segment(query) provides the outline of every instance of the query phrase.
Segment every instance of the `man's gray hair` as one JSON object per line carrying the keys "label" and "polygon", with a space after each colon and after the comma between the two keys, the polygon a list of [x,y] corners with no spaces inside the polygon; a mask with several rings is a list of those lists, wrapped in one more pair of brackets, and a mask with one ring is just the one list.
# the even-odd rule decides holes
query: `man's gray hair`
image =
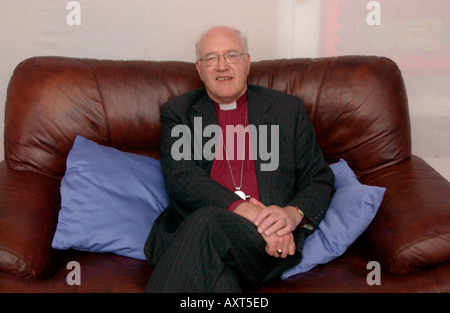
{"label": "man's gray hair", "polygon": [[[231,30],[237,33],[241,39],[245,49],[244,53],[248,53],[248,43],[247,36],[240,31],[240,30],[225,26],[223,27]],[[199,60],[201,56],[199,54],[198,49],[199,43],[204,36],[211,30],[218,27],[212,27],[212,28],[205,30],[207,31],[202,32],[198,39],[195,43],[196,55],[197,60]]]}

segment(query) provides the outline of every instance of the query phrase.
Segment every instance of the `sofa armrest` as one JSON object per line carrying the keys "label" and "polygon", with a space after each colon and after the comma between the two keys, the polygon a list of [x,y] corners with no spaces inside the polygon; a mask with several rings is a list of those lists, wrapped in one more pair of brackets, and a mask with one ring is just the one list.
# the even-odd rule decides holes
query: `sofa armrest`
{"label": "sofa armrest", "polygon": [[366,184],[380,186],[387,188],[383,201],[375,218],[363,236],[362,239],[371,257],[380,263],[384,270],[393,274],[403,274],[413,272],[440,263],[450,261],[450,183],[420,158],[413,155],[410,159],[401,163],[378,171],[360,178],[361,182]]}
{"label": "sofa armrest", "polygon": [[40,174],[28,172],[21,172],[10,169],[3,160],[0,164],[0,270],[24,278],[44,278],[53,274],[53,267],[58,258],[57,251],[51,248],[51,244],[56,227],[60,204],[59,181]]}

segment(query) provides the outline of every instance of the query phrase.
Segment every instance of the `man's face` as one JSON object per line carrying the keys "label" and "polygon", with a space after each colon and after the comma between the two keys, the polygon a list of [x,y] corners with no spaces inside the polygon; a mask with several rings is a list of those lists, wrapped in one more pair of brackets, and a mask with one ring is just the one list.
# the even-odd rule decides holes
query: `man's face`
{"label": "man's face", "polygon": [[211,99],[221,104],[228,104],[237,100],[240,96],[244,94],[247,88],[247,78],[250,68],[250,56],[247,54],[241,56],[240,61],[234,64],[228,64],[222,55],[230,51],[237,51],[241,53],[245,53],[245,47],[240,37],[235,31],[224,28],[218,28],[210,31],[202,38],[198,44],[198,55],[201,58],[208,54],[213,53],[220,55],[218,63],[213,66],[207,66],[203,61],[196,61],[196,67],[200,77],[205,85],[207,92]]}

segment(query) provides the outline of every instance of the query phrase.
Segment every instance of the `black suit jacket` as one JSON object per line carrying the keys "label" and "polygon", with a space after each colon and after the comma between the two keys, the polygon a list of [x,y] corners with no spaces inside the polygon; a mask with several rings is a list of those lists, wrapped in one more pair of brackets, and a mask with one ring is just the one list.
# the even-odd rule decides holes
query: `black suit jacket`
{"label": "black suit jacket", "polygon": [[[315,140],[315,135],[302,100],[294,96],[257,86],[249,85],[247,90],[249,122],[258,129],[263,124],[270,133],[265,137],[271,140],[270,125],[278,125],[279,163],[274,171],[261,171],[261,165],[270,161],[263,161],[257,152],[255,163],[260,199],[265,205],[277,205],[282,206],[291,205],[301,208],[315,228],[321,221],[327,209],[334,190],[334,175],[325,162],[320,148]],[[213,160],[194,157],[194,144],[199,144],[198,133],[194,135],[194,118],[201,118],[201,133],[209,125],[218,125],[216,113],[212,102],[208,96],[205,89],[201,88],[173,99],[162,106],[161,164],[170,198],[170,205],[158,218],[154,224],[144,249],[150,264],[154,264],[161,252],[155,251],[154,247],[158,243],[170,242],[170,238],[184,218],[196,209],[211,206],[226,208],[233,202],[240,199],[236,194],[210,178],[210,172]],[[172,147],[181,137],[172,136],[172,129],[180,126],[191,131],[189,159],[176,161],[172,156]],[[202,148],[210,138],[203,138]],[[269,149],[274,146],[270,141],[267,145]]]}

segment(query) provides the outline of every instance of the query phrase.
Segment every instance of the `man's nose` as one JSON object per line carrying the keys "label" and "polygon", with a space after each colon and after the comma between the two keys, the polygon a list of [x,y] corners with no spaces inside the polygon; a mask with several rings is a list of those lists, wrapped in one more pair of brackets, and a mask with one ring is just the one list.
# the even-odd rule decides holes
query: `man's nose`
{"label": "man's nose", "polygon": [[216,68],[219,70],[225,70],[229,68],[229,64],[228,63],[223,55],[219,55],[218,57],[218,61],[216,65]]}

